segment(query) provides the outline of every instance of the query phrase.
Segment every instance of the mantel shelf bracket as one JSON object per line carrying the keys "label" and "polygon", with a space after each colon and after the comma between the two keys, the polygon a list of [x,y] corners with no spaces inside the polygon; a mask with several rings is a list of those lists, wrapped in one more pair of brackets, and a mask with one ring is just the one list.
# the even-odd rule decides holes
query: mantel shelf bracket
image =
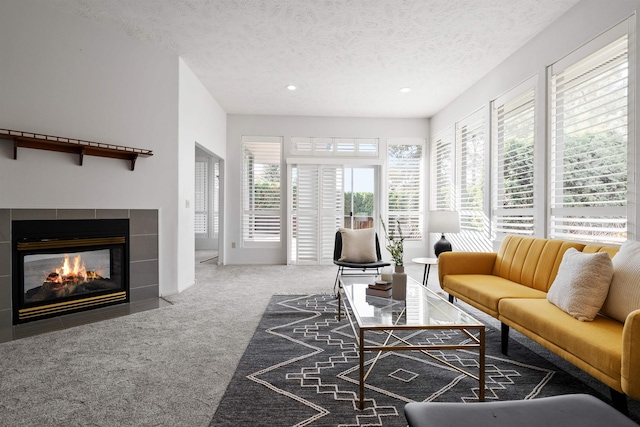
{"label": "mantel shelf bracket", "polygon": [[85,155],[121,159],[130,161],[130,170],[134,170],[136,161],[140,155],[148,157],[154,155],[151,150],[142,149],[116,145],[60,137],[5,129],[0,129],[0,139],[13,140],[14,146],[13,158],[17,160],[18,147],[70,153],[79,155],[79,165],[82,167]]}

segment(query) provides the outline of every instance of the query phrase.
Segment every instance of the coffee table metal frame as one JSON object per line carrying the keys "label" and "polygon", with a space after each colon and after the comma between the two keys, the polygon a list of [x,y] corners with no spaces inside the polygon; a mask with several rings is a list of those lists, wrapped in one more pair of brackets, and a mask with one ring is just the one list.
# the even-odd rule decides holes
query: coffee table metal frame
{"label": "coffee table metal frame", "polygon": [[[343,307],[357,343],[359,354],[359,408],[364,409],[365,383],[382,353],[386,351],[418,351],[447,366],[478,381],[479,385],[478,399],[484,402],[485,394],[485,325],[475,319],[432,291],[411,278],[407,276],[407,299],[402,301],[365,295],[369,283],[373,283],[375,276],[341,277],[338,293],[338,321]],[[419,331],[421,330],[461,330],[467,338],[456,344],[413,344],[395,332],[400,331]],[[453,365],[429,352],[437,350],[478,350],[478,371],[477,375]],[[367,344],[366,334],[372,331],[381,331],[387,334],[383,344]],[[366,317],[361,315],[358,310],[370,310],[372,307],[386,314],[386,318]],[[365,352],[378,352],[365,373]],[[416,304],[423,313],[412,313],[411,319],[407,320],[407,307]],[[434,310],[433,317],[429,316],[429,310]]]}

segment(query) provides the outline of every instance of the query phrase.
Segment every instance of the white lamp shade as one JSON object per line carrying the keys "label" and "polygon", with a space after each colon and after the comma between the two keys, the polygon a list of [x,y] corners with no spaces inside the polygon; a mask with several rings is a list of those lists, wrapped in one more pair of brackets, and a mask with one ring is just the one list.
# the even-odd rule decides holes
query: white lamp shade
{"label": "white lamp shade", "polygon": [[456,233],[460,231],[460,222],[459,213],[456,211],[430,211],[429,214],[427,227],[429,232],[434,233]]}

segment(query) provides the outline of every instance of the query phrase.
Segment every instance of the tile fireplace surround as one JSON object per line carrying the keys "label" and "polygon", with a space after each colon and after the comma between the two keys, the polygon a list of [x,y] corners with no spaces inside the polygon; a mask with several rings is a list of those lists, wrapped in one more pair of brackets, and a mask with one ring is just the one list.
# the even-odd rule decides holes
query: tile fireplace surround
{"label": "tile fireplace surround", "polygon": [[158,223],[158,210],[120,209],[0,209],[0,329],[12,328],[12,283],[11,268],[12,264],[11,229],[11,221],[16,220],[57,220],[80,219],[129,219],[130,283],[130,305],[159,297]]}

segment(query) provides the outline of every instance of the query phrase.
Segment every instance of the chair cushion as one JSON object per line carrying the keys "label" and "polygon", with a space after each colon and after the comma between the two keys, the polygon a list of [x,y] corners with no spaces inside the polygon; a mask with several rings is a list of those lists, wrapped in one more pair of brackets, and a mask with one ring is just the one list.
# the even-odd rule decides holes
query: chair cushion
{"label": "chair cushion", "polygon": [[634,241],[626,241],[621,247],[619,251],[613,258],[613,276],[608,293],[600,313],[624,323],[629,313],[640,308],[640,242]]}
{"label": "chair cushion", "polygon": [[356,230],[352,229],[340,228],[342,243],[342,251],[339,261],[358,263],[369,263],[377,261],[375,238],[375,231],[373,228],[361,229]]}
{"label": "chair cushion", "polygon": [[600,310],[607,296],[613,273],[613,267],[611,259],[607,252],[598,252],[590,254],[580,252],[574,248],[570,248],[564,254],[556,277],[547,295],[547,300],[570,315],[581,321],[592,321]]}

